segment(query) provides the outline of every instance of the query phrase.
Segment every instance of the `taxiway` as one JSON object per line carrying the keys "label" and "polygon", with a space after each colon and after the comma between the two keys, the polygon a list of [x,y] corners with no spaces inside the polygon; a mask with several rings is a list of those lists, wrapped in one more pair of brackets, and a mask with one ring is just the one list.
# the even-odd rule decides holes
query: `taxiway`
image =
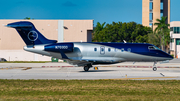
{"label": "taxiway", "polygon": [[68,79],[66,80],[75,79],[81,79],[79,80],[88,79],[119,79],[124,80],[128,79],[139,80],[167,80],[172,80],[172,79],[176,80],[180,80],[180,63],[178,62],[172,63],[174,62],[164,63],[158,63],[157,65],[158,69],[157,71],[153,71],[151,67],[152,67],[153,63],[142,63],[144,62],[134,64],[131,62],[124,62],[126,63],[121,63],[113,65],[102,65],[98,66],[98,71],[93,68],[91,68],[88,72],[84,72],[83,67],[75,67],[66,63],[0,63],[0,79]]}

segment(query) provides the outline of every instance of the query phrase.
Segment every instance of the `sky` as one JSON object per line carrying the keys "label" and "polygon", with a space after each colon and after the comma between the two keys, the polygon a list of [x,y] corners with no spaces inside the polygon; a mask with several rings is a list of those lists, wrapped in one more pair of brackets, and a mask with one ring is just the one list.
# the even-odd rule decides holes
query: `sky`
{"label": "sky", "polygon": [[[62,19],[79,19],[77,20],[84,19],[90,19],[94,20],[94,26],[95,26],[97,22],[103,23],[104,22],[111,24],[113,21],[116,22],[129,22],[133,21],[139,24],[142,24],[142,0],[0,0],[0,19],[25,19],[23,18],[29,17],[35,19],[55,19],[53,20]],[[180,21],[180,11],[179,13],[180,7],[180,0],[171,0],[171,15],[170,20],[173,21]]]}

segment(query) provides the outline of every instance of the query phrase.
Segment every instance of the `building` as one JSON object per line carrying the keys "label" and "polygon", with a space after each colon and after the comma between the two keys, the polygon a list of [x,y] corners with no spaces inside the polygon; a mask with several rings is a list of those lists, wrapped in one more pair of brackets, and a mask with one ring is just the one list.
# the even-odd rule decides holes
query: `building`
{"label": "building", "polygon": [[173,53],[174,57],[179,58],[180,58],[180,21],[174,21],[170,23],[170,36],[171,40],[170,45],[170,51],[172,55]]}
{"label": "building", "polygon": [[[40,31],[45,37],[49,39],[58,40],[58,42],[91,42],[92,38],[93,24],[93,20],[26,20],[25,21],[29,21],[33,23],[38,31]],[[14,28],[8,28],[4,26],[7,25],[9,23],[20,21],[24,21],[24,20],[0,20],[0,58],[4,58],[9,61],[51,61],[51,57],[44,56],[28,52],[24,51],[23,48],[25,45],[24,41],[22,40],[20,36]]]}
{"label": "building", "polygon": [[170,24],[170,0],[142,0],[142,24],[145,26],[149,26],[153,28],[153,30],[157,27],[153,25],[155,24],[153,23],[156,23],[156,19],[160,19],[162,15],[163,16],[167,16],[167,21],[166,23]]}

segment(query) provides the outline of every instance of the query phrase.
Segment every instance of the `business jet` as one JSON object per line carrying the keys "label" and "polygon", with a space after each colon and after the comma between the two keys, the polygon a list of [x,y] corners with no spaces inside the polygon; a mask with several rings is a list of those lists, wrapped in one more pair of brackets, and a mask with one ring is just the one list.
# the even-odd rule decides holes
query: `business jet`
{"label": "business jet", "polygon": [[60,59],[65,60],[70,64],[78,66],[82,66],[84,67],[84,71],[88,71],[93,65],[102,64],[113,64],[126,61],[141,62],[154,62],[153,69],[155,71],[157,70],[156,63],[159,61],[171,60],[173,57],[155,46],[151,44],[145,43],[113,43],[93,42],[63,42],[57,43],[57,40],[50,40],[46,38],[37,30],[33,24],[33,23],[26,21],[19,21],[21,22],[16,22],[5,25],[8,27],[15,28],[27,46],[24,46],[24,50],[35,53],[52,57]]}

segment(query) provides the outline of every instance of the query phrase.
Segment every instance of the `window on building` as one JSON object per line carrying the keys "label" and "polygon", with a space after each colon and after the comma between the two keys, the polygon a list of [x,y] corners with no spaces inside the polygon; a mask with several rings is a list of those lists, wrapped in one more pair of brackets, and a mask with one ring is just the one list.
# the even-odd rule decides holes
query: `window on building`
{"label": "window on building", "polygon": [[174,41],[173,37],[171,40],[171,43],[175,42]]}
{"label": "window on building", "polygon": [[149,5],[149,9],[152,10],[153,8],[153,2],[150,2]]}
{"label": "window on building", "polygon": [[97,51],[97,48],[94,48],[94,51]]}
{"label": "window on building", "polygon": [[177,27],[177,33],[179,33],[179,27]]}
{"label": "window on building", "polygon": [[149,13],[149,20],[152,21],[153,19],[153,13]]}
{"label": "window on building", "polygon": [[[152,28],[153,28],[153,24],[151,23],[149,23],[149,27]],[[151,19],[150,21],[152,21]]]}
{"label": "window on building", "polygon": [[180,45],[180,39],[176,39],[176,45]]}
{"label": "window on building", "polygon": [[174,27],[174,33],[177,33],[177,27]]}
{"label": "window on building", "polygon": [[171,27],[171,31],[174,30],[172,31],[176,34],[180,34],[180,27]]}
{"label": "window on building", "polygon": [[170,27],[170,31],[173,31],[173,27]]}
{"label": "window on building", "polygon": [[160,9],[163,10],[163,2],[161,2],[160,5]]}
{"label": "window on building", "polygon": [[[163,15],[163,13],[160,13],[161,18]],[[162,12],[164,11],[162,10],[161,10]]]}

